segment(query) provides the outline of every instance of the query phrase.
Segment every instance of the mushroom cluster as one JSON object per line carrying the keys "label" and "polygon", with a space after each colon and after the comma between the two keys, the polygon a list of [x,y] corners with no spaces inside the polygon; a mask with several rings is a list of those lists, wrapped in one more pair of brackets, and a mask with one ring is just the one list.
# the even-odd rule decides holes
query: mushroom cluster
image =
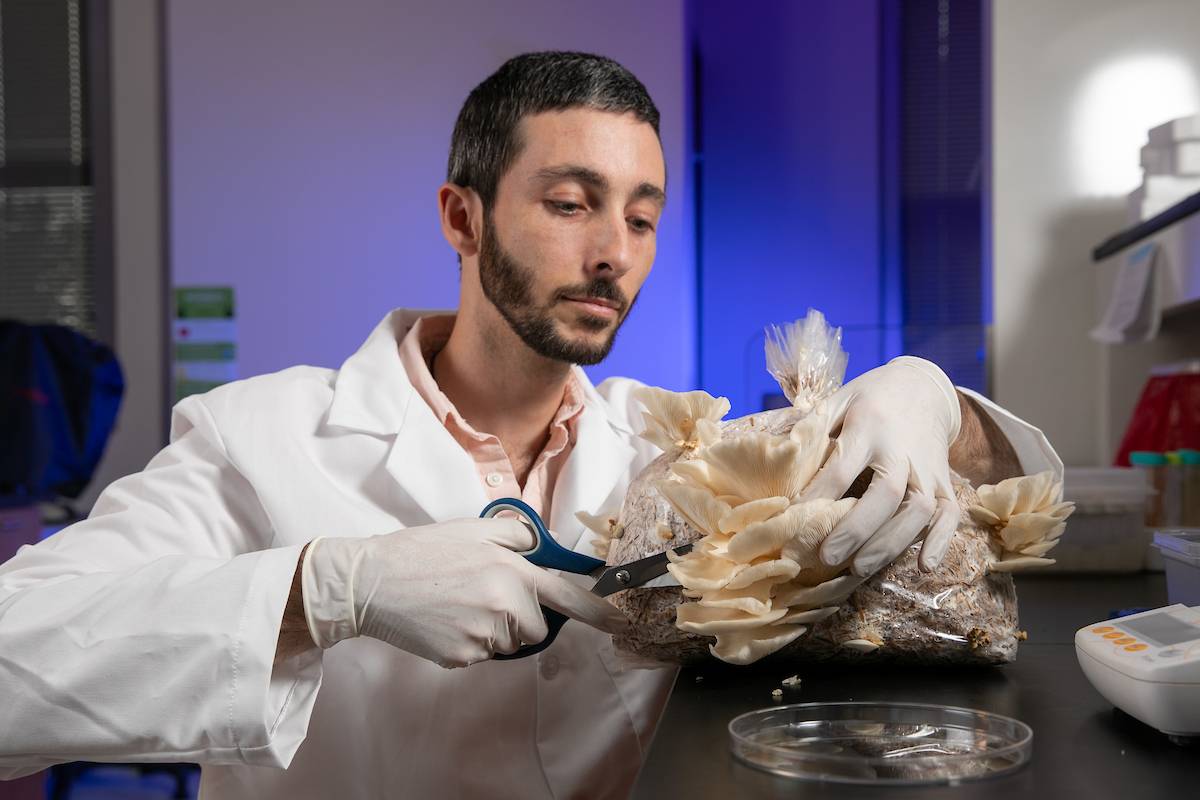
{"label": "mushroom cluster", "polygon": [[670,572],[684,588],[684,596],[697,601],[679,607],[676,621],[680,630],[717,637],[711,653],[728,663],[748,664],[790,643],[806,631],[807,625],[835,613],[838,607],[827,604],[832,593],[813,591],[844,568],[825,566],[816,555],[820,544],[855,503],[856,499],[798,501],[799,495],[818,468],[829,444],[823,424],[805,424],[811,417],[804,418],[786,438],[758,432],[721,441],[698,451],[692,460],[671,464],[672,478],[657,482],[657,489],[692,526],[704,534],[687,556],[671,556]]}
{"label": "mushroom cluster", "polygon": [[[681,631],[715,637],[711,653],[727,663],[748,664],[793,642],[813,624],[831,615],[859,581],[842,579],[831,584],[846,565],[828,567],[816,554],[823,540],[856,503],[855,498],[799,500],[801,494],[831,450],[830,423],[820,403],[842,385],[847,358],[840,346],[840,330],[829,328],[820,312],[811,311],[806,318],[781,329],[774,326],[767,330],[766,364],[791,404],[793,422],[785,437],[755,431],[696,447],[691,458],[670,464],[671,477],[656,482],[656,488],[689,524],[704,535],[686,556],[671,556],[670,573],[680,582],[685,597],[696,601],[679,606],[676,623]],[[659,390],[646,390],[643,402],[657,410],[668,407]]]}
{"label": "mushroom cluster", "polygon": [[1052,472],[1047,471],[1033,475],[1013,477],[994,485],[983,485],[977,490],[979,502],[968,509],[972,517],[992,532],[995,558],[990,565],[990,570],[1009,572],[1053,564],[1055,560],[1044,557],[1058,542],[1066,526],[1066,520],[1074,510],[1074,503],[1062,501],[1063,485]]}
{"label": "mushroom cluster", "polygon": [[[670,555],[669,571],[692,602],[679,606],[676,623],[680,630],[716,638],[710,652],[719,659],[736,664],[748,664],[791,643],[814,623],[838,611],[836,603],[853,591],[858,579],[835,579],[845,566],[826,567],[816,555],[820,544],[857,500],[798,499],[830,451],[829,420],[820,411],[821,400],[841,386],[847,359],[840,346],[840,331],[829,327],[818,311],[794,324],[768,331],[768,364],[791,403],[786,436],[757,431],[723,439],[720,421],[729,410],[729,401],[698,391],[679,394],[652,387],[641,387],[634,396],[645,408],[643,437],[663,448],[666,459],[651,486],[700,539],[686,556]],[[616,521],[607,527],[589,514],[579,518],[597,533],[596,550],[608,553]],[[673,526],[659,522],[662,539],[674,539]]]}

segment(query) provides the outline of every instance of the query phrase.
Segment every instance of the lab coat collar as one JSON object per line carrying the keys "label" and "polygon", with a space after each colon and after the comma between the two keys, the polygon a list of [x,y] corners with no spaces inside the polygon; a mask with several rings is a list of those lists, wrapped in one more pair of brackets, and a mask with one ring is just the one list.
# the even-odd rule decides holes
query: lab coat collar
{"label": "lab coat collar", "polygon": [[396,309],[386,315],[356,352],[343,363],[337,374],[332,402],[326,420],[327,425],[378,435],[389,435],[401,430],[407,409],[415,395],[415,391],[405,372],[398,353],[399,343],[422,316],[452,312],[425,310]]}
{"label": "lab coat collar", "polygon": [[[326,419],[328,425],[380,436],[396,436],[385,467],[399,485],[434,521],[476,516],[488,500],[474,463],[415,390],[405,372],[398,354],[399,343],[422,315],[453,313],[445,311],[398,309],[389,313],[354,355],[343,364],[336,379],[333,400]],[[550,524],[564,546],[576,547],[585,528],[573,515],[580,509],[594,512],[602,506],[637,454],[627,439],[633,435],[627,425],[609,413],[609,406],[579,367],[573,368],[585,401],[577,428],[576,442],[556,482]]]}
{"label": "lab coat collar", "polygon": [[330,426],[382,437],[395,436],[386,461],[386,470],[415,504],[423,510],[432,522],[477,515],[487,501],[474,464],[411,385],[399,356],[399,343],[422,316],[453,312],[398,309],[391,312],[380,322],[357,352],[344,362],[336,378],[333,399],[325,422]]}

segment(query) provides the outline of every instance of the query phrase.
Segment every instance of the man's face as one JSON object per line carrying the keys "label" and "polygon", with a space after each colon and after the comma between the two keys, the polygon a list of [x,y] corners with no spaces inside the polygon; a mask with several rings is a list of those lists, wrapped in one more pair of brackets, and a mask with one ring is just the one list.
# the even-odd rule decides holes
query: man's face
{"label": "man's face", "polygon": [[494,207],[486,214],[479,254],[479,275],[484,293],[528,347],[546,358],[582,364],[596,364],[606,356],[651,267],[654,258],[656,230],[664,203],[665,170],[661,147],[652,127],[630,114],[619,115],[585,108],[527,116],[520,125],[521,153],[499,183]]}

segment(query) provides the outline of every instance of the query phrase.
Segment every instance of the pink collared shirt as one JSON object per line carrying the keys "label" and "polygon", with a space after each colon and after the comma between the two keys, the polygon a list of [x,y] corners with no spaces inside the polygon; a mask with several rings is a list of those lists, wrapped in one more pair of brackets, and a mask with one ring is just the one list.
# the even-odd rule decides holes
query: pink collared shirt
{"label": "pink collared shirt", "polygon": [[498,438],[494,435],[477,431],[460,415],[435,381],[430,370],[431,357],[445,346],[454,324],[454,315],[434,315],[420,318],[399,344],[399,357],[412,385],[457,442],[470,455],[476,466],[481,483],[490,500],[506,497],[520,498],[536,510],[543,519],[549,519],[555,483],[575,442],[578,419],[584,408],[582,391],[574,375],[567,380],[561,404],[551,422],[548,440],[532,466],[523,488],[519,485],[511,463]]}

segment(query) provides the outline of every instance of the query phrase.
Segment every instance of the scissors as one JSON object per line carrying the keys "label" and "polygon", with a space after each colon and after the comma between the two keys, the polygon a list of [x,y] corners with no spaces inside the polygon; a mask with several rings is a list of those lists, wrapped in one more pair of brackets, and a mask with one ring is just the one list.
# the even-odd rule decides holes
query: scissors
{"label": "scissors", "polygon": [[[607,567],[604,561],[566,549],[555,540],[536,511],[523,501],[513,498],[501,498],[488,504],[480,514],[480,518],[491,518],[503,512],[513,512],[535,531],[536,541],[532,549],[517,553],[536,566],[597,578],[591,591],[598,596],[604,597],[624,589],[638,587],[667,572],[668,557],[666,552],[636,560],[622,565]],[[508,660],[521,658],[541,652],[552,643],[569,617],[555,610],[541,606],[547,625],[547,635],[541,642],[523,645],[512,654],[497,653],[492,657],[497,660]],[[672,549],[676,554],[683,555],[692,549],[691,543]]]}

